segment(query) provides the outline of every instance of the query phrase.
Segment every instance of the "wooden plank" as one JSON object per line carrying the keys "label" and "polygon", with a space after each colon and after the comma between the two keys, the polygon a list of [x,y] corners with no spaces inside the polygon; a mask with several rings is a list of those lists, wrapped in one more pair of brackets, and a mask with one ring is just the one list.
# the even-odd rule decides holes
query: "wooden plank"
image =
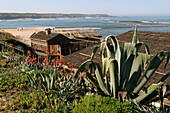
{"label": "wooden plank", "polygon": [[78,40],[86,42],[96,43],[100,43],[97,41],[93,41],[81,39],[75,39],[73,40]]}

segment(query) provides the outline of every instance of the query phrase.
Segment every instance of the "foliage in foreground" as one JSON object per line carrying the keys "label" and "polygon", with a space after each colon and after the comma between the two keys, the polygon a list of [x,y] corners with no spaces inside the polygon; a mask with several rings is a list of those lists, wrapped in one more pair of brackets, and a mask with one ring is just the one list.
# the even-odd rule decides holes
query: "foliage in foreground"
{"label": "foliage in foreground", "polygon": [[87,96],[83,96],[85,97],[81,99],[80,102],[76,103],[74,108],[73,109],[73,113],[81,113],[79,112],[84,113],[136,113],[135,109],[134,109],[132,104],[128,102],[122,103],[118,100],[114,98],[109,97],[105,97],[98,95],[93,95],[89,96],[89,95]]}

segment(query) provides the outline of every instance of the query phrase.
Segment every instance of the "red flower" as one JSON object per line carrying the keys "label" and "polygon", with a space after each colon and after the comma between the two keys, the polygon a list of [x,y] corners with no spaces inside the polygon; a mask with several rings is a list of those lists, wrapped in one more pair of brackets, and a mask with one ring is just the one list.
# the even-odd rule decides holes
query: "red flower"
{"label": "red flower", "polygon": [[58,59],[59,59],[58,55],[57,58]]}
{"label": "red flower", "polygon": [[34,58],[33,60],[32,58],[32,62],[36,61],[37,59],[38,58]]}
{"label": "red flower", "polygon": [[27,59],[28,61],[30,57],[28,55]]}
{"label": "red flower", "polygon": [[48,51],[48,49],[45,50]]}
{"label": "red flower", "polygon": [[48,63],[45,65],[48,66],[50,64]]}
{"label": "red flower", "polygon": [[72,67],[71,63],[69,66],[70,67]]}
{"label": "red flower", "polygon": [[29,49],[27,53],[30,54],[31,53]]}
{"label": "red flower", "polygon": [[47,60],[42,61],[45,63],[46,61]]}
{"label": "red flower", "polygon": [[47,56],[48,55],[51,53],[47,52]]}
{"label": "red flower", "polygon": [[72,63],[68,62],[66,63],[69,65]]}
{"label": "red flower", "polygon": [[8,49],[13,49],[14,47],[13,46],[9,46]]}
{"label": "red flower", "polygon": [[65,62],[62,63],[65,65]]}
{"label": "red flower", "polygon": [[62,57],[59,59],[62,60]]}
{"label": "red flower", "polygon": [[56,64],[58,64],[58,61],[56,61]]}
{"label": "red flower", "polygon": [[51,63],[50,65],[52,66],[54,64]]}
{"label": "red flower", "polygon": [[55,59],[53,59],[52,62],[55,62]]}
{"label": "red flower", "polygon": [[55,52],[53,51],[55,50],[51,50],[51,53]]}
{"label": "red flower", "polygon": [[43,57],[39,56],[38,59],[41,59]]}

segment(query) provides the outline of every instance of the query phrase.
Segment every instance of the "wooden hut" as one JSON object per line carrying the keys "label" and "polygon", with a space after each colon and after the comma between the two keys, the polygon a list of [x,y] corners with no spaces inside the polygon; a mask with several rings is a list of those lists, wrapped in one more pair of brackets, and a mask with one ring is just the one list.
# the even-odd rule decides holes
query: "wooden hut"
{"label": "wooden hut", "polygon": [[[74,52],[95,44],[99,44],[102,36],[96,32],[94,31],[89,31],[71,30],[55,30],[51,31],[51,29],[46,29],[46,31],[41,31],[37,33],[32,34],[30,38],[31,40],[31,46],[37,53],[42,55],[46,55],[45,53],[49,52],[49,55],[54,56],[58,56],[62,57],[70,54]],[[50,51],[53,50],[55,51]]]}

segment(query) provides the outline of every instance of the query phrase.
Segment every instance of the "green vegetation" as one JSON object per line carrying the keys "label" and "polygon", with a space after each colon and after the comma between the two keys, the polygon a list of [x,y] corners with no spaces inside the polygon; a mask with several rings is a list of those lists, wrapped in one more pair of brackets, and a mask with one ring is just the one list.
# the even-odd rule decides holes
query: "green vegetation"
{"label": "green vegetation", "polygon": [[105,97],[98,95],[93,95],[89,96],[85,96],[81,99],[79,103],[76,103],[74,108],[73,109],[73,113],[136,113],[135,109],[134,109],[132,104],[128,102],[122,103],[118,100],[110,97]]}

